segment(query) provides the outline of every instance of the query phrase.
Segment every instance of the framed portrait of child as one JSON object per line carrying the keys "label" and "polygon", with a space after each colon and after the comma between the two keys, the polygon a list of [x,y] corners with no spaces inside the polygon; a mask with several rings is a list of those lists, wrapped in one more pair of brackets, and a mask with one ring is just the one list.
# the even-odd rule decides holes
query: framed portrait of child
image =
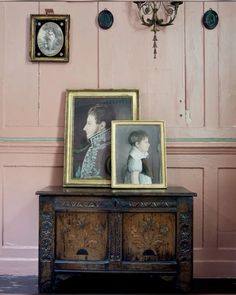
{"label": "framed portrait of child", "polygon": [[165,132],[165,125],[164,121],[112,121],[112,188],[167,188],[166,155]]}
{"label": "framed portrait of child", "polygon": [[112,120],[138,120],[139,91],[135,89],[131,90],[125,89],[86,89],[84,90],[66,90],[66,97],[65,124],[65,131],[64,140],[65,144],[64,153],[64,177],[63,181],[64,187],[89,186],[98,186],[111,187],[111,124]]}

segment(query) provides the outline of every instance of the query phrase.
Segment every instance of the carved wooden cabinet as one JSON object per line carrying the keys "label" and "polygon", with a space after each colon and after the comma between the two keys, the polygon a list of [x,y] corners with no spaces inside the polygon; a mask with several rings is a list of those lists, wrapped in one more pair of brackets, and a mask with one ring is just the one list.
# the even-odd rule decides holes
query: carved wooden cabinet
{"label": "carved wooden cabinet", "polygon": [[193,258],[192,232],[193,206],[193,198],[196,194],[180,187],[170,187],[166,189],[161,189],[116,190],[108,188],[74,188],[48,187],[38,192],[40,209],[39,220],[39,292],[54,292],[61,277],[67,277],[86,272],[103,273],[145,273],[156,274],[162,277],[174,278],[176,288],[182,291],[189,291],[191,287]]}

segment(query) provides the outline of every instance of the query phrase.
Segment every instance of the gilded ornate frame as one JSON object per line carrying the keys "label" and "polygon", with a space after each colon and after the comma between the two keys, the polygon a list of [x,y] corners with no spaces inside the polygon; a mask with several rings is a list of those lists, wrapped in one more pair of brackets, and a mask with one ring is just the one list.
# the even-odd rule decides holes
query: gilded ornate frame
{"label": "gilded ornate frame", "polygon": [[[112,121],[112,188],[166,188],[167,186],[166,152],[165,133],[165,121]],[[133,180],[125,178],[126,173],[128,168],[127,161],[131,147],[128,140],[130,134],[134,131],[140,131],[140,130],[144,131],[148,136],[150,146],[148,152],[148,160],[150,163],[150,167],[149,181],[152,183],[131,183]]]}
{"label": "gilded ornate frame", "polygon": [[[73,90],[67,89],[66,94],[65,123],[64,146],[64,168],[63,183],[64,187],[95,186],[111,187],[111,178],[110,176],[106,178],[92,177],[84,178],[84,176],[78,176],[78,172],[83,165],[83,161],[88,150],[91,145],[91,139],[87,140],[84,128],[87,119],[88,111],[93,105],[101,104],[110,105],[114,111],[115,119],[124,120],[137,120],[139,116],[139,91],[136,89],[93,89]],[[109,140],[109,149],[111,149],[110,145],[111,141],[111,137]],[[111,154],[109,153],[110,163],[111,161]]]}
{"label": "gilded ornate frame", "polygon": [[30,57],[31,61],[38,61],[61,62],[69,62],[69,39],[70,19],[70,15],[54,15],[56,14],[48,15],[40,15],[32,14],[30,17]]}

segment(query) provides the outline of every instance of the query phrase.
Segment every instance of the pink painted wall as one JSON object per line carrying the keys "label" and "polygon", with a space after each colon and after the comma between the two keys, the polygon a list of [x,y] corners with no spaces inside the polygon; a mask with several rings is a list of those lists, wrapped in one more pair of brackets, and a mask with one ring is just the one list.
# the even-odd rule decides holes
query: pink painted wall
{"label": "pink painted wall", "polygon": [[[75,1],[41,2],[22,2],[0,1],[0,211],[0,274],[37,274],[38,218],[38,200],[34,192],[50,184],[62,185],[63,161],[64,108],[66,89],[97,88],[136,88],[140,90],[140,115],[142,119],[165,120],[167,127],[168,185],[182,185],[198,193],[198,197],[194,200],[194,277],[236,277],[236,219],[235,215],[236,199],[236,101],[235,96],[236,90],[234,74],[236,70],[236,20],[234,16],[236,9],[236,2],[186,2],[181,6],[175,24],[158,32],[158,47],[157,60],[153,60],[152,32],[140,24],[137,15],[136,6],[131,2],[79,2]],[[29,61],[29,22],[30,14],[45,13],[45,8],[53,8],[56,14],[71,14],[70,45],[70,63],[33,63]],[[213,30],[205,30],[201,22],[202,14],[210,8],[216,10],[221,18],[218,27]],[[114,14],[114,24],[110,30],[99,29],[96,20],[98,12],[106,8]]]}

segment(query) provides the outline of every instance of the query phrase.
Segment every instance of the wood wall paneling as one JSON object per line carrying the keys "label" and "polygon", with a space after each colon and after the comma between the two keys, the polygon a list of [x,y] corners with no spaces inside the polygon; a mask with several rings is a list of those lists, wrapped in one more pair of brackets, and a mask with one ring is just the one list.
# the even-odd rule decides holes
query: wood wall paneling
{"label": "wood wall paneling", "polygon": [[203,5],[196,2],[185,2],[185,16],[185,24],[184,28],[185,34],[185,62],[186,68],[185,72],[186,88],[185,98],[186,102],[186,109],[185,118],[187,126],[196,127],[205,127],[205,108],[204,85],[204,61],[202,57],[204,56],[204,32],[203,27],[201,24],[201,20],[203,12]]}
{"label": "wood wall paneling", "polygon": [[21,146],[12,144],[11,147],[5,148],[4,145],[0,145],[0,211],[0,224],[1,228],[0,245],[0,273],[5,274],[9,273],[14,274],[37,274],[38,238],[38,198],[34,192],[48,184],[57,185],[62,185],[62,174],[63,154],[60,149],[53,147],[46,147],[42,144],[40,148],[27,145]]}
{"label": "wood wall paneling", "polygon": [[[0,57],[1,63],[0,73],[1,78],[0,91],[1,108],[0,112],[2,117],[0,129],[0,134],[7,135],[8,130],[15,130],[21,126],[24,127],[36,127],[38,123],[38,65],[30,63],[28,58],[29,46],[29,30],[28,25],[30,13],[37,13],[37,3],[22,3],[1,3],[0,36],[1,40],[0,49],[1,53]],[[22,115],[27,113],[27,116]]]}
{"label": "wood wall paneling", "polygon": [[236,192],[236,181],[235,183],[236,175],[236,169],[235,165],[231,165],[231,167],[219,167],[218,170],[218,245],[216,245],[220,248],[233,248],[236,252],[236,227],[235,210],[235,206],[232,206],[232,204],[235,204]]}
{"label": "wood wall paneling", "polygon": [[232,40],[236,40],[236,32],[235,28],[236,24],[236,19],[232,16],[236,10],[236,4],[234,1],[231,5],[227,5],[227,3],[219,3],[219,15],[220,19],[219,28],[219,37],[218,41],[219,53],[219,128],[229,128],[233,126],[236,128],[236,101],[235,96],[236,90],[236,86],[234,77],[236,69],[236,61],[235,56],[236,46],[236,42],[232,42]]}
{"label": "wood wall paneling", "polygon": [[235,183],[236,151],[230,147],[223,149],[208,148],[205,152],[199,148],[194,147],[182,150],[176,148],[169,149],[168,158],[168,185],[182,185],[191,190],[196,191],[198,195],[194,202],[194,277],[231,277],[236,275],[235,262],[234,258],[236,254],[235,241],[236,234],[235,223]]}
{"label": "wood wall paneling", "polygon": [[40,63],[40,88],[39,92],[40,114],[39,122],[40,126],[58,126],[59,130],[56,136],[63,137],[65,94],[65,89],[71,89],[98,88],[98,59],[97,55],[98,47],[98,41],[96,20],[97,14],[97,2],[83,3],[68,3],[42,2],[40,5],[40,13],[45,13],[45,8],[54,8],[54,13],[63,14],[69,14],[71,19],[70,32],[70,59],[69,63]]}
{"label": "wood wall paneling", "polygon": [[[136,88],[140,89],[140,107],[141,111],[140,115],[142,119],[165,119],[170,126],[185,126],[184,115],[184,56],[184,33],[178,28],[183,27],[183,8],[179,13],[180,15],[175,26],[161,29],[157,34],[158,42],[157,59],[153,59],[153,33],[150,28],[144,27],[137,15],[137,7],[132,3],[127,3],[123,2],[113,3],[99,3],[99,10],[106,8],[110,10],[114,13],[114,24],[110,30],[99,30],[99,86],[111,88],[115,87],[122,88]],[[173,55],[173,47],[175,52]]]}
{"label": "wood wall paneling", "polygon": [[[153,32],[141,24],[138,18],[136,5],[131,1],[108,1],[104,2],[82,1],[31,2],[13,1],[0,1],[0,198],[0,273],[37,274],[37,250],[38,212],[35,191],[50,184],[62,184],[63,157],[64,107],[66,89],[97,88],[136,88],[140,90],[140,119],[166,120],[168,143],[168,185],[182,185],[198,194],[194,201],[194,277],[236,277],[236,241],[235,200],[236,152],[235,85],[234,76],[236,64],[235,53],[235,2],[185,2],[180,6],[178,14],[173,26],[162,28],[157,33],[158,43],[157,58],[153,60]],[[33,63],[29,61],[29,25],[30,13],[45,13],[45,8],[53,8],[54,13],[71,14],[70,39],[70,61],[66,63]],[[219,25],[213,30],[208,30],[203,27],[201,20],[203,13],[211,8],[219,13]],[[100,29],[97,23],[97,14],[104,9],[108,9],[114,14],[114,25],[108,30]]]}

